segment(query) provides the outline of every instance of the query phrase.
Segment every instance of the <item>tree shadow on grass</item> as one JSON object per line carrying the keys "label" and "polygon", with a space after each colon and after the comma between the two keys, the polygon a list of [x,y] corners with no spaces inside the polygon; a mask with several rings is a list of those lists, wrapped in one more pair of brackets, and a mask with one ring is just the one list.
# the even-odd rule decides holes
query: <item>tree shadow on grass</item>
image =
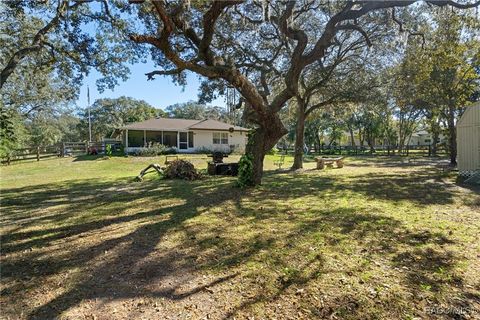
{"label": "tree shadow on grass", "polygon": [[[15,304],[22,296],[39,286],[56,286],[48,280],[49,276],[68,277],[69,270],[79,270],[74,281],[59,294],[39,307],[27,309],[31,319],[54,318],[79,305],[82,301],[130,299],[164,299],[171,302],[182,303],[191,298],[206,302],[213,294],[220,302],[203,306],[203,311],[211,309],[213,318],[229,317],[249,310],[257,303],[271,304],[295,288],[308,286],[310,282],[349,270],[333,270],[325,265],[326,253],[352,246],[364,249],[360,253],[365,259],[374,260],[389,255],[393,257],[389,262],[394,266],[409,266],[409,272],[402,275],[402,280],[415,292],[420,291],[419,285],[427,283],[436,290],[451,283],[442,279],[428,277],[431,270],[450,270],[459,258],[436,249],[424,253],[423,260],[413,263],[410,258],[421,254],[419,245],[437,246],[454,242],[446,236],[426,231],[413,232],[405,228],[400,221],[379,214],[367,213],[369,208],[333,208],[313,206],[307,215],[287,213],[295,209],[287,201],[280,207],[277,201],[311,196],[320,193],[347,190],[373,196],[371,187],[392,188],[382,182],[385,176],[365,175],[349,186],[337,178],[321,176],[279,175],[268,176],[262,188],[244,192],[234,187],[232,178],[218,178],[192,182],[148,180],[140,184],[130,184],[124,181],[78,181],[74,183],[25,187],[2,191],[2,206],[14,212],[3,217],[5,222],[16,222],[25,228],[37,226],[34,230],[15,229],[2,237],[2,255],[7,254],[2,263],[2,282],[12,283],[1,292],[9,304]],[[212,292],[212,288],[224,288],[231,280],[252,294],[235,301],[226,312],[218,306],[221,302],[230,303],[222,292]],[[273,288],[265,289],[249,279],[249,272],[244,265],[257,264],[275,269],[264,277],[275,277]],[[43,219],[44,209],[62,205],[61,210]],[[83,236],[98,238],[93,243],[82,242]],[[403,191],[398,199],[407,199],[411,192]],[[202,281],[197,275],[206,273],[212,276]],[[166,305],[164,309],[180,310],[174,305]],[[211,220],[191,220],[207,215]],[[436,190],[445,197],[450,190]],[[306,253],[308,246],[319,247]],[[116,227],[124,230],[116,235]],[[357,264],[345,268],[358,269]],[[79,247],[67,246],[70,241]],[[150,203],[147,208],[142,207],[142,203]],[[153,202],[159,204],[154,208],[150,207]],[[31,301],[23,301],[26,308]]]}
{"label": "tree shadow on grass", "polygon": [[[256,293],[228,312],[223,319],[229,319],[259,304],[267,304],[273,309],[284,295],[289,295],[295,297],[313,282],[323,278],[359,275],[365,268],[355,263],[343,265],[341,268],[332,270],[325,262],[332,259],[331,252],[338,252],[339,256],[345,248],[353,247],[360,251],[353,255],[368,261],[381,261],[388,257],[393,257],[385,262],[386,266],[407,267],[409,271],[398,274],[409,291],[417,297],[427,284],[436,290],[454,285],[461,286],[462,279],[458,278],[454,281],[432,277],[431,273],[439,270],[449,275],[458,259],[453,253],[429,249],[419,249],[419,246],[453,244],[453,240],[442,234],[426,231],[416,232],[410,231],[403,226],[401,221],[380,215],[359,213],[363,208],[350,209],[341,207],[340,209],[322,210],[309,214],[309,218],[298,224],[294,231],[279,236],[273,234],[263,249],[269,250],[269,256],[282,247],[286,252],[278,258],[268,257],[274,260],[272,264],[277,270],[288,269],[294,271],[278,276],[276,288],[268,292],[253,285],[247,290]],[[329,306],[310,310],[312,314],[323,317],[329,317],[346,306],[344,300],[336,298],[329,302]],[[311,296],[294,302],[295,306],[290,311],[293,317],[306,317],[306,314],[297,314],[299,303],[310,309],[316,302]],[[356,304],[361,295],[367,296],[368,292],[351,293],[350,303]],[[312,246],[319,246],[323,249],[310,252],[299,244],[307,242]],[[342,311],[351,316],[355,316],[356,308],[349,307]],[[406,257],[421,255],[421,259],[412,264]],[[262,213],[263,217],[279,213],[268,210]],[[252,259],[251,252],[241,262]],[[397,308],[404,308],[401,302]],[[309,257],[302,259],[301,255]],[[328,252],[330,256],[323,256]]]}
{"label": "tree shadow on grass", "polygon": [[406,201],[421,205],[451,204],[460,193],[456,184],[444,182],[445,174],[437,169],[428,168],[414,169],[406,173],[374,172],[356,175],[352,177],[345,175],[331,176],[323,171],[311,170],[307,172],[286,174],[282,178],[278,175],[269,175],[270,179],[268,180],[271,197],[280,197],[287,200],[302,194],[307,190],[322,197],[322,194],[336,192],[352,192],[369,198],[386,200],[395,202]]}
{"label": "tree shadow on grass", "polygon": [[[84,155],[79,155],[75,156],[73,162],[88,161],[95,161],[99,160],[108,159],[108,157],[104,154],[93,155],[83,154]],[[123,155],[113,155],[115,156],[122,157],[126,157]]]}
{"label": "tree shadow on grass", "polygon": [[[67,213],[59,213],[48,218],[48,227],[23,232],[16,230],[7,234],[2,237],[2,254],[7,254],[2,267],[2,277],[4,281],[18,281],[30,279],[28,287],[34,287],[42,277],[59,273],[67,269],[81,266],[88,267],[97,260],[106,260],[102,257],[105,253],[122,248],[114,260],[102,262],[100,267],[95,267],[89,277],[79,283],[76,287],[48,303],[31,314],[31,318],[51,318],[86,298],[108,296],[112,291],[102,288],[103,294],[99,293],[95,288],[112,285],[110,280],[122,274],[122,266],[125,276],[131,273],[131,267],[149,255],[161,241],[167,231],[181,226],[183,222],[201,213],[203,207],[214,206],[224,201],[225,196],[222,190],[230,181],[216,179],[215,183],[165,181],[167,182],[152,181],[130,188],[120,181],[112,182],[85,181],[53,186],[35,186],[6,191],[2,196],[2,202],[7,209],[16,210],[16,214],[4,217],[5,222],[11,219],[19,220],[23,227],[33,224],[41,224],[47,221],[40,218],[32,222],[21,218],[21,208],[26,208],[25,214],[36,207],[46,208],[50,205],[68,204]],[[15,255],[21,254],[24,249],[55,247],[55,242],[67,239],[75,241],[82,236],[117,226],[126,225],[144,220],[151,221],[123,235],[71,252],[63,252],[60,248],[59,254],[39,253],[27,254],[28,264],[24,259],[16,260]],[[123,203],[148,199],[153,202],[171,198],[180,200],[156,209],[127,214],[112,212],[112,203]],[[181,254],[167,254],[157,260],[158,268],[162,272],[177,269],[190,269],[189,257]],[[70,221],[67,215],[81,212],[83,210],[104,210],[96,219],[86,222],[79,220]],[[112,188],[117,188],[115,195],[103,199],[84,201],[93,192],[100,192]],[[24,283],[6,289],[5,294],[26,289]],[[171,289],[164,292],[156,292],[155,295],[176,297]],[[131,285],[126,287],[135,295]],[[129,206],[125,205],[123,212],[128,211]],[[110,203],[109,209],[101,208]],[[13,258],[8,259],[8,255],[13,253]],[[115,212],[120,206],[113,206]],[[124,289],[122,296],[128,296]],[[177,297],[185,296],[184,292]],[[51,224],[63,225],[57,227]],[[178,260],[183,263],[177,265]]]}

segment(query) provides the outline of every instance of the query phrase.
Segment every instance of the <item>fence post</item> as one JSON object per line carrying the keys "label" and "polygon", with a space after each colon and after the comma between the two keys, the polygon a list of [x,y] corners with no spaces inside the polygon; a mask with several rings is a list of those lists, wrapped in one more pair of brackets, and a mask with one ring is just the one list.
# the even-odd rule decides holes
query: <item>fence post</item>
{"label": "fence post", "polygon": [[88,156],[88,152],[89,144],[90,142],[86,142],[85,145],[85,152]]}
{"label": "fence post", "polygon": [[41,147],[37,146],[36,151],[36,155],[37,161],[40,161],[40,148]]}

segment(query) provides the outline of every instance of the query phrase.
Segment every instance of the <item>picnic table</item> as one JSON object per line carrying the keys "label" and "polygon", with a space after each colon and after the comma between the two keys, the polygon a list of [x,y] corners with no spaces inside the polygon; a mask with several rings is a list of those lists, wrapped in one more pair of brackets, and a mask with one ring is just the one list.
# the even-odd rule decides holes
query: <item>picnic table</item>
{"label": "picnic table", "polygon": [[316,168],[321,170],[325,168],[325,166],[332,167],[334,162],[338,168],[343,168],[343,157],[332,158],[322,157],[316,157],[315,160],[317,164]]}

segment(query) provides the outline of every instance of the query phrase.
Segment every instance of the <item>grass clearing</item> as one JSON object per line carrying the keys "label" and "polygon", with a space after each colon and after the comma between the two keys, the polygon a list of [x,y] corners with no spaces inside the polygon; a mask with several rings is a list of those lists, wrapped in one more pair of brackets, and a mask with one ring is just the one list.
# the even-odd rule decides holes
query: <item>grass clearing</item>
{"label": "grass clearing", "polygon": [[[128,318],[161,319],[224,319],[228,318],[293,319],[319,318],[358,319],[469,318],[480,317],[480,193],[455,182],[455,174],[442,171],[435,161],[419,158],[348,158],[344,169],[313,170],[314,162],[308,162],[303,172],[275,172],[272,155],[265,160],[267,172],[262,186],[247,191],[235,188],[235,177],[209,177],[193,182],[159,180],[155,174],[148,175],[142,183],[131,182],[141,169],[153,162],[163,163],[164,158],[116,158],[87,157],[26,163],[1,168],[2,243],[1,300],[2,317],[6,319],[47,319],[57,317],[67,319],[123,319]],[[207,158],[195,156],[192,160],[197,167],[205,168]],[[450,311],[432,315],[432,310]],[[285,167],[293,160],[287,157]]]}

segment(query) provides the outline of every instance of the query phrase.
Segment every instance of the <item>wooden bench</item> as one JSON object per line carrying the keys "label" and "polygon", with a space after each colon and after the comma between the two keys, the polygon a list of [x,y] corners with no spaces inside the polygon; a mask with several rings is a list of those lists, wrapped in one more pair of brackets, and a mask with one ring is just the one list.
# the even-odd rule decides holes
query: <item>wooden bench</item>
{"label": "wooden bench", "polygon": [[343,157],[333,158],[316,157],[315,160],[317,164],[316,168],[321,170],[325,168],[325,166],[332,167],[333,167],[333,163],[335,163],[337,168],[343,168]]}
{"label": "wooden bench", "polygon": [[175,160],[178,160],[178,156],[176,155],[171,156],[173,155],[168,156],[168,155],[166,156],[165,165],[166,165]]}
{"label": "wooden bench", "polygon": [[285,156],[286,155],[282,155],[280,158],[280,159],[274,161],[274,165],[278,166],[278,169],[281,169],[281,166],[284,164]]}

